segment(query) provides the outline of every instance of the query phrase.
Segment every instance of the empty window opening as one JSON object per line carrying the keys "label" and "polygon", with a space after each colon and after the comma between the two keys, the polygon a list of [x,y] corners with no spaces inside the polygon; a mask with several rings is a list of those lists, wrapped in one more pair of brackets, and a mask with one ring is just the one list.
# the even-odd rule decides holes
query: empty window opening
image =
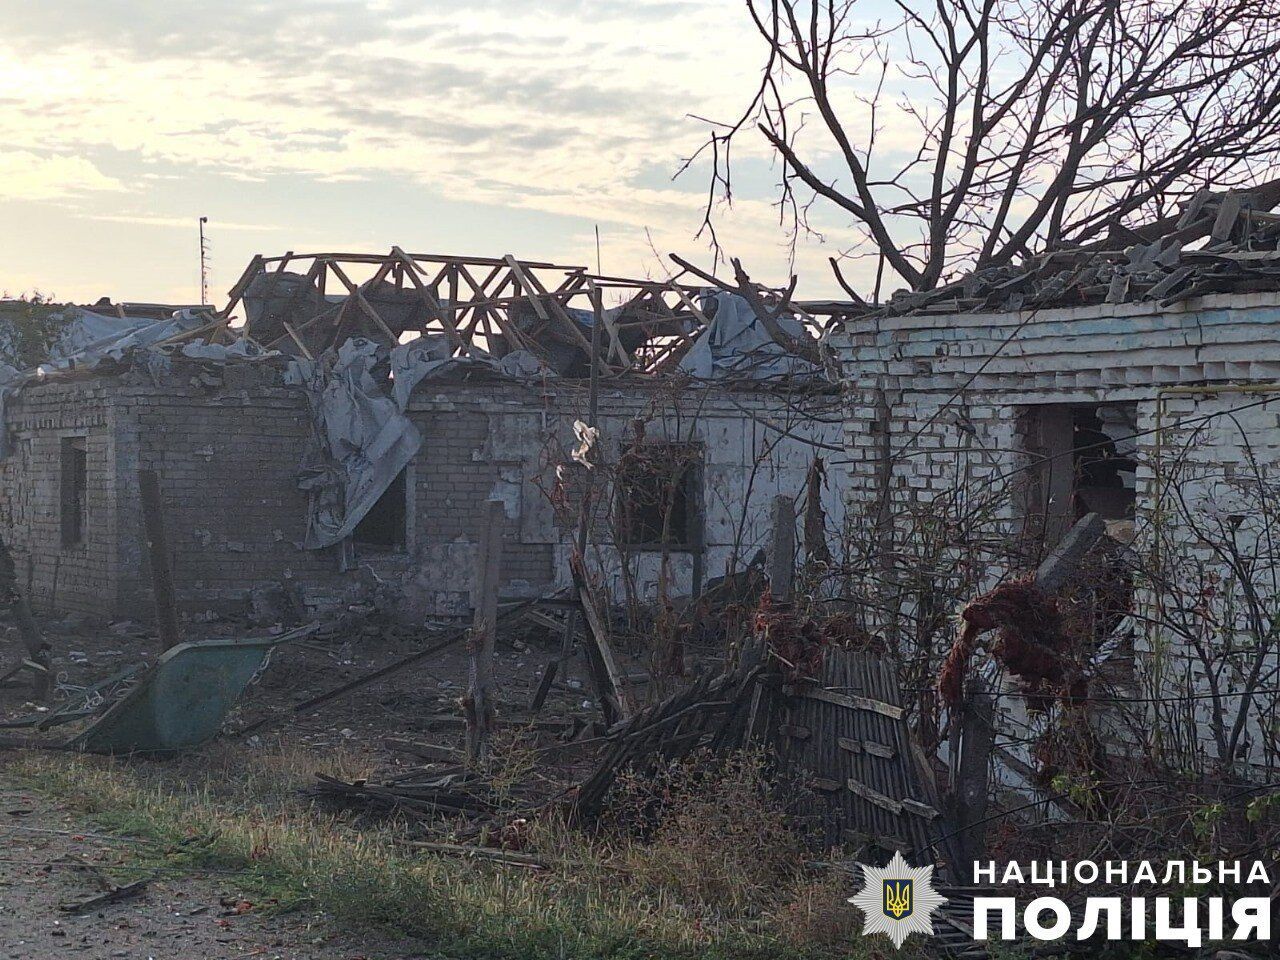
{"label": "empty window opening", "polygon": [[1073,409],[1073,445],[1075,488],[1075,511],[1077,518],[1093,511],[1108,520],[1133,520],[1136,503],[1136,406],[1132,404],[1108,404]]}
{"label": "empty window opening", "polygon": [[1136,403],[1113,403],[1109,404],[1055,404],[1027,408],[1026,415],[1033,464],[1028,501],[1029,513],[1043,517],[1046,540],[1055,541],[1078,519],[1092,512],[1109,521],[1133,520],[1136,502]]}
{"label": "empty window opening", "polygon": [[61,538],[63,547],[73,547],[83,542],[86,534],[87,495],[87,462],[85,437],[64,437],[60,445],[60,504]]}
{"label": "empty window opening", "polygon": [[393,552],[403,550],[406,544],[407,498],[407,470],[402,470],[355,528],[352,539],[356,547],[368,552]]}
{"label": "empty window opening", "polygon": [[645,443],[632,446],[624,454],[619,463],[615,513],[620,543],[633,547],[693,549],[700,544],[701,510],[702,451],[698,445],[685,443]]}

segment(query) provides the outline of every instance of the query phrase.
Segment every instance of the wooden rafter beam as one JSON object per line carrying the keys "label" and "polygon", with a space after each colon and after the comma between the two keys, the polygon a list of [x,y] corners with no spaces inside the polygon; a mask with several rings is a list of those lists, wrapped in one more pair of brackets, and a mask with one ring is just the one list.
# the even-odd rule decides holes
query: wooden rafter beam
{"label": "wooden rafter beam", "polygon": [[451,317],[447,315],[438,300],[419,275],[419,267],[397,246],[393,246],[391,255],[402,268],[430,316],[439,322],[444,330],[445,335],[455,349],[470,350],[470,340],[464,341]]}
{"label": "wooden rafter beam", "polygon": [[[541,319],[548,319],[546,306],[550,306],[552,312],[557,316],[566,332],[570,333],[585,350],[590,362],[599,366],[601,373],[608,374],[613,372],[602,359],[594,355],[591,343],[584,335],[559,301],[551,297],[539,278],[531,271],[526,271],[513,255],[507,254],[506,259],[514,277],[523,289]],[[546,297],[546,305],[542,304]]]}
{"label": "wooden rafter beam", "polygon": [[348,289],[349,301],[353,301],[359,308],[389,339],[392,345],[398,344],[398,335],[393,332],[364,296],[362,287],[370,289],[385,278],[391,267],[391,261],[384,261],[382,266],[369,281],[359,287],[353,283],[342,268],[335,262],[330,261],[329,267],[341,283]]}

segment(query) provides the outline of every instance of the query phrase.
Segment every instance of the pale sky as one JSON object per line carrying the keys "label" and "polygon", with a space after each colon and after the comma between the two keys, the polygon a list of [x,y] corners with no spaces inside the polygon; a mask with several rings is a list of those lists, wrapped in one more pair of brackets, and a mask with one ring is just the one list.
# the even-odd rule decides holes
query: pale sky
{"label": "pale sky", "polygon": [[[760,46],[740,0],[416,0],[197,0],[0,0],[0,293],[45,292],[63,300],[125,299],[194,302],[198,297],[197,217],[207,215],[212,247],[212,299],[219,304],[254,252],[387,251],[394,243],[414,252],[503,255],[595,266],[593,225],[600,226],[605,272],[658,277],[670,266],[652,253],[676,251],[709,266],[706,243],[695,239],[707,184],[704,172],[670,181],[681,159],[700,143],[703,127],[686,114],[726,117],[742,107],[759,75]],[[734,214],[719,226],[726,245],[761,282],[785,281],[788,241],[771,204],[777,174],[762,147],[753,156],[743,143]],[[810,240],[798,254],[802,297],[835,293],[825,259],[853,234],[838,216],[824,222],[829,247]]]}

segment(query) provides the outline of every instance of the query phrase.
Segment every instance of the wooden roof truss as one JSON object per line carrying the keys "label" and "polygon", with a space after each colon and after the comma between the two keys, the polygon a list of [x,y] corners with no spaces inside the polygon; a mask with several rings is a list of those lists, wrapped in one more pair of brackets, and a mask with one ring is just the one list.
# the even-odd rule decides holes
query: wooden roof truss
{"label": "wooden roof truss", "polygon": [[[219,318],[225,326],[239,306],[250,316],[247,334],[269,348],[314,357],[356,335],[392,343],[403,342],[408,334],[447,337],[456,357],[481,349],[498,356],[520,348],[545,359],[556,344],[578,350],[578,372],[586,374],[592,353],[592,328],[598,318],[601,327],[595,361],[602,375],[642,374],[659,375],[673,371],[709,322],[697,300],[706,284],[682,282],[686,271],[667,281],[641,280],[592,274],[583,267],[517,259],[509,254],[498,259],[410,253],[393,246],[388,254],[320,253],[254,257],[231,291]],[[607,300],[624,308],[614,312],[599,307]]]}

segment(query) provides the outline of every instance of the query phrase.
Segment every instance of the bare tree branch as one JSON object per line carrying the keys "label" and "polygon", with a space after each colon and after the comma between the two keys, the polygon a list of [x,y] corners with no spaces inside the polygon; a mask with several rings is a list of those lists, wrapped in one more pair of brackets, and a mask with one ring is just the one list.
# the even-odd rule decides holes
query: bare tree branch
{"label": "bare tree branch", "polygon": [[768,48],[759,86],[736,122],[712,125],[707,140],[680,171],[702,156],[712,165],[704,223],[715,246],[713,215],[721,202],[732,203],[732,143],[757,131],[782,164],[779,208],[795,237],[818,231],[812,216],[842,214],[888,267],[914,290],[934,289],[966,271],[1104,236],[1162,216],[1202,188],[1224,189],[1256,183],[1280,153],[1280,0],[934,0],[895,0],[897,19],[871,22],[857,0],[747,0],[748,16]]}

